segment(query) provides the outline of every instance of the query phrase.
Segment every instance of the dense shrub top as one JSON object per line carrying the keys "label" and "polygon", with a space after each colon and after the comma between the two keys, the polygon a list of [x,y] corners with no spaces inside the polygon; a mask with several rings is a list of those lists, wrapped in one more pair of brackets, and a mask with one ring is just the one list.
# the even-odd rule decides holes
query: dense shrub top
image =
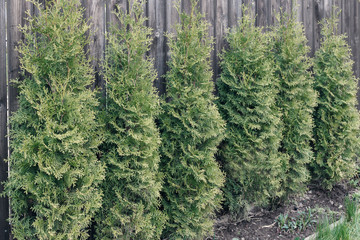
{"label": "dense shrub top", "polygon": [[214,88],[209,60],[212,47],[211,41],[208,37],[208,24],[203,20],[203,16],[197,11],[197,0],[191,0],[191,14],[180,12],[180,24],[175,26],[177,37],[169,35],[169,44],[171,56],[168,73],[166,74],[167,86],[166,102],[162,103],[164,111],[160,116],[160,125],[162,141],[161,154],[162,152],[161,169],[164,175],[164,183],[162,200],[164,211],[168,216],[169,220],[163,236],[172,239],[199,239],[212,232],[214,211],[219,208],[222,197],[220,188],[223,184],[224,178],[214,157],[217,150],[217,146],[224,136],[224,122],[221,118],[216,106],[213,102],[215,98],[213,94]]}
{"label": "dense shrub top", "polygon": [[87,42],[85,35],[89,28],[82,18],[83,11],[76,0],[47,1],[46,9],[36,1],[31,1],[39,11],[38,17],[28,17],[29,24],[20,30],[25,36],[25,41],[20,43],[19,50],[23,81],[18,82],[19,90],[19,110],[11,117],[10,145],[12,152],[9,162],[11,169],[11,174],[6,186],[6,191],[11,200],[12,215],[11,217],[12,231],[16,239],[86,239],[88,235],[86,229],[95,213],[101,205],[102,199],[98,186],[104,177],[104,168],[95,155],[102,138],[95,117],[95,109],[98,104],[93,92],[86,87],[94,82],[93,72],[83,50]]}
{"label": "dense shrub top", "polygon": [[313,121],[312,114],[317,100],[317,96],[313,86],[314,81],[310,71],[312,64],[308,56],[310,48],[307,46],[307,42],[302,23],[296,20],[296,12],[293,12],[290,16],[284,13],[279,17],[278,22],[274,29],[273,55],[275,59],[277,69],[274,76],[279,79],[279,93],[276,99],[278,106],[281,110],[284,127],[283,132],[283,138],[281,144],[280,151],[288,155],[288,158],[282,164],[284,174],[283,175],[282,184],[286,195],[294,193],[303,193],[306,189],[307,183],[310,177],[307,166],[313,159],[313,152],[310,144],[313,138]]}
{"label": "dense shrub top", "polygon": [[104,155],[103,159],[107,166],[106,178],[102,186],[104,193],[103,207],[96,218],[96,225],[97,239],[140,239],[159,239],[164,225],[164,216],[158,208],[160,203],[161,178],[158,170],[160,139],[160,135],[155,123],[155,119],[160,112],[160,104],[158,96],[152,85],[157,75],[154,69],[152,60],[144,57],[151,43],[151,29],[144,25],[146,20],[143,16],[144,1],[134,1],[128,14],[121,11],[115,13],[122,27],[113,29],[108,36],[108,42],[104,67],[104,75],[106,82],[106,107],[101,116],[105,126],[105,140],[101,148]]}
{"label": "dense shrub top", "polygon": [[220,149],[221,162],[226,175],[225,193],[226,204],[233,215],[245,213],[249,205],[260,205],[268,203],[272,199],[282,196],[280,187],[282,154],[278,150],[280,146],[282,125],[279,110],[276,105],[275,100],[278,93],[278,80],[274,77],[275,65],[270,56],[271,47],[269,34],[264,34],[261,28],[255,27],[255,20],[251,20],[251,16],[246,13],[247,9],[243,8],[243,16],[238,27],[233,29],[227,36],[229,47],[222,55],[222,73],[218,83],[219,96],[218,105],[223,118],[227,120],[227,133],[226,138]]}
{"label": "dense shrub top", "polygon": [[359,153],[359,128],[360,124],[359,113],[356,107],[357,103],[356,93],[358,79],[355,78],[353,71],[353,62],[351,59],[351,51],[345,40],[346,35],[336,35],[337,24],[337,20],[333,17],[322,22],[322,28],[321,32],[323,36],[320,49],[316,53],[314,61],[315,87],[319,94],[319,102],[314,114],[315,123],[314,134],[314,140],[315,160],[311,165],[314,174],[314,178],[321,181],[325,187],[331,189],[334,184],[342,180],[351,178],[356,172],[358,163],[356,158]]}

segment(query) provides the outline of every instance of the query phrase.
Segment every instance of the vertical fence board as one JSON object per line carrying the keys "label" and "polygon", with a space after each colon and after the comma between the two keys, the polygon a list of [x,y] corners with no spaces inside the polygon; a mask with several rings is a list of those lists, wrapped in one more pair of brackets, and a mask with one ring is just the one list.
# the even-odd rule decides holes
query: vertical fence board
{"label": "vertical fence board", "polygon": [[256,15],[256,0],[243,0],[242,2],[242,6],[245,6],[250,12],[251,17],[254,18]]}
{"label": "vertical fence board", "polygon": [[[7,90],[6,67],[6,22],[5,17],[6,15],[5,0],[0,0],[0,182],[4,182],[7,178],[8,172],[8,165],[4,160],[8,157],[7,130]],[[9,234],[10,228],[9,224],[7,220],[9,216],[9,205],[8,198],[2,197],[0,199],[0,240],[5,240],[9,239]],[[0,192],[4,191],[2,183],[0,186]]]}
{"label": "vertical fence board", "polygon": [[105,13],[105,4],[104,0],[82,0],[82,5],[85,9],[84,16],[85,14],[85,19],[89,22],[91,26],[90,31],[90,41],[89,45],[87,49],[91,62],[91,64],[95,72],[95,81],[93,87],[98,88],[104,89],[104,85],[105,86],[101,71],[102,71],[101,66],[102,62],[104,58],[105,44],[105,20],[106,22]]}
{"label": "vertical fence board", "polygon": [[155,69],[157,70],[158,77],[156,81],[155,80],[154,85],[158,90],[160,95],[165,92],[165,84],[163,75],[165,74],[166,65],[165,42],[165,35],[166,9],[166,0],[148,0],[147,5],[148,26],[152,29],[153,33],[152,38],[153,36],[153,41],[149,52],[149,56],[154,60]]}
{"label": "vertical fence board", "polygon": [[182,0],[181,3],[181,11],[186,13],[189,14],[190,14],[192,7],[191,0]]}
{"label": "vertical fence board", "polygon": [[332,0],[324,0],[324,17],[327,18],[331,17],[332,10],[332,6],[333,4]]}
{"label": "vertical fence board", "polygon": [[[355,60],[356,56],[356,51],[359,46],[356,46],[355,43],[355,10],[356,4],[355,6],[357,0],[350,0],[346,2],[347,16],[349,22],[348,29],[348,37],[349,41],[348,42],[351,47],[352,51],[352,59]],[[355,63],[353,66],[354,72],[356,71],[355,67]]]}
{"label": "vertical fence board", "polygon": [[108,0],[106,3],[106,32],[108,32],[110,31],[112,26],[115,27],[121,27],[118,19],[114,13],[114,12],[118,12],[119,10],[125,12],[127,11],[127,0]]}
{"label": "vertical fence board", "polygon": [[175,31],[174,27],[179,21],[179,15],[176,9],[175,8],[175,2],[176,4],[177,0],[167,0],[166,3],[166,31],[168,32],[175,33]]}
{"label": "vertical fence board", "polygon": [[228,11],[228,1],[226,0],[217,0],[216,11],[215,16],[216,14],[215,25],[215,35],[216,39],[215,48],[215,59],[216,63],[214,71],[214,80],[216,80],[220,72],[219,59],[219,54],[220,54],[222,50],[224,45],[226,33],[228,26],[228,19],[227,15]]}
{"label": "vertical fence board", "polygon": [[276,19],[276,15],[278,14],[279,10],[279,5],[278,0],[268,0],[268,5],[269,9],[267,10],[269,15],[268,20],[269,25],[273,26],[274,25],[275,25],[277,20]]}
{"label": "vertical fence board", "polygon": [[[165,13],[166,23],[165,27],[166,31],[168,34],[171,33],[176,34],[174,26],[179,23],[179,15],[175,7],[175,4],[177,0],[166,0],[166,9]],[[168,46],[168,39],[165,39],[166,43],[165,48],[165,61],[167,62],[169,61],[171,57],[170,54],[170,50]],[[166,63],[165,67],[166,67],[164,71],[166,72],[168,70],[168,66]]]}
{"label": "vertical fence board", "polygon": [[291,13],[292,8],[291,3],[293,1],[289,0],[280,0],[280,5],[285,13],[290,15]]}
{"label": "vertical fence board", "polygon": [[[31,9],[31,6],[24,0],[11,1],[13,0],[7,2],[7,10],[8,36],[8,68],[9,74],[8,76],[10,80],[18,79],[20,76],[20,71],[19,54],[16,49],[19,42],[23,40],[23,35],[19,30],[18,26],[24,26],[26,17],[25,11]],[[18,107],[18,103],[17,99],[18,91],[14,85],[10,84],[9,87],[9,108],[10,114],[15,111],[16,111]]]}
{"label": "vertical fence board", "polygon": [[333,0],[333,10],[336,10],[335,14],[339,14],[339,20],[338,25],[337,32],[339,35],[342,31],[341,26],[342,20],[341,16],[342,12],[341,8],[342,8],[341,4],[341,0]]}
{"label": "vertical fence board", "polygon": [[313,23],[314,19],[313,15],[314,11],[313,6],[313,0],[304,0],[303,16],[304,22],[305,33],[308,40],[308,44],[311,48],[311,56],[315,55],[314,54],[314,48],[315,44],[314,37],[314,27]]}
{"label": "vertical fence board", "polygon": [[304,1],[302,0],[297,0],[295,4],[298,6],[295,6],[295,8],[297,13],[297,17],[298,21],[304,22],[303,21],[303,15]]}
{"label": "vertical fence board", "polygon": [[[354,14],[355,14],[354,18],[355,22],[355,29],[354,34],[356,50],[355,55],[355,59],[354,57],[355,63],[355,67],[356,71],[355,72],[357,77],[359,78],[360,76],[360,1],[355,1],[356,7],[355,5],[355,10]],[[360,85],[360,82],[359,83]]]}
{"label": "vertical fence board", "polygon": [[256,3],[256,24],[257,26],[261,26],[265,27],[268,26],[267,9],[267,0],[257,0]]}
{"label": "vertical fence board", "polygon": [[[209,26],[209,37],[213,39],[214,39],[215,35],[215,17],[216,15],[214,5],[215,7],[215,0],[200,0],[200,10],[205,16],[205,20],[208,22]],[[216,65],[216,53],[213,47],[211,54],[210,59],[212,65],[212,69],[215,69]],[[215,78],[215,74],[213,78],[214,80]]]}
{"label": "vertical fence board", "polygon": [[228,3],[228,23],[230,28],[231,28],[237,25],[240,17],[241,17],[241,0],[229,0]]}
{"label": "vertical fence board", "polygon": [[322,1],[316,0],[318,1],[314,1],[314,19],[313,23],[314,33],[314,44],[315,50],[319,48],[320,46],[321,32],[320,21],[323,19],[324,15],[324,1]]}

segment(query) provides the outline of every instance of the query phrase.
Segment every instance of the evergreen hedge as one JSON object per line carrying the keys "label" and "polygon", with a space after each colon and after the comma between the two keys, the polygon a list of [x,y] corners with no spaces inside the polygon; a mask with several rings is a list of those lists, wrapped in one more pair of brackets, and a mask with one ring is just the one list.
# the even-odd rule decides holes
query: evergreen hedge
{"label": "evergreen hedge", "polygon": [[160,112],[159,98],[152,85],[157,76],[151,59],[144,57],[152,41],[150,37],[151,29],[144,25],[146,20],[143,16],[143,1],[135,0],[128,14],[121,11],[115,13],[122,27],[118,28],[114,27],[108,37],[108,42],[104,67],[104,75],[106,82],[107,97],[106,102],[106,109],[102,116],[105,127],[105,141],[101,148],[104,155],[103,159],[107,166],[106,178],[102,186],[104,193],[103,207],[96,218],[96,239],[159,239],[163,228],[165,218],[158,208],[160,203],[161,178],[158,169],[160,159],[159,155],[160,135],[155,123],[155,119]]}
{"label": "evergreen hedge", "polygon": [[12,214],[10,219],[13,236],[17,239],[84,239],[88,237],[87,228],[96,211],[100,208],[102,200],[101,192],[98,187],[104,177],[104,167],[98,160],[96,154],[98,147],[102,140],[101,134],[95,116],[95,109],[98,104],[93,92],[87,87],[94,82],[94,74],[89,62],[85,57],[84,48],[88,41],[84,34],[90,29],[83,19],[83,11],[78,0],[54,0],[46,2],[46,8],[35,1],[31,1],[38,10],[39,14],[28,18],[29,24],[21,29],[26,41],[20,43],[19,50],[23,81],[18,82],[19,90],[19,110],[11,117],[10,144],[12,153],[9,162],[11,169],[10,177],[6,183],[5,188],[6,193],[11,199]]}
{"label": "evergreen hedge", "polygon": [[311,143],[313,136],[313,120],[312,116],[317,99],[317,95],[313,87],[314,80],[310,71],[312,66],[311,60],[308,58],[309,50],[302,23],[296,20],[297,12],[293,12],[290,16],[283,13],[278,18],[278,22],[274,29],[273,52],[277,68],[274,76],[280,80],[279,93],[276,101],[282,113],[282,120],[284,125],[283,134],[280,151],[289,156],[282,164],[283,172],[282,186],[285,192],[285,197],[290,194],[295,193],[301,193],[305,191],[310,175],[307,166],[313,159],[313,153]]}
{"label": "evergreen hedge", "polygon": [[220,150],[221,160],[226,176],[225,192],[226,204],[232,214],[236,216],[240,213],[245,213],[249,205],[259,205],[266,204],[270,200],[281,196],[280,182],[281,178],[281,163],[284,157],[279,151],[282,127],[279,110],[276,105],[275,99],[278,93],[278,81],[274,76],[274,63],[270,56],[269,34],[263,33],[263,29],[255,26],[255,20],[251,20],[251,16],[246,13],[247,9],[243,8],[243,18],[239,22],[239,26],[231,31],[227,37],[229,48],[222,55],[222,73],[218,83],[219,100],[218,105],[223,118],[227,120],[227,130],[226,138]]}
{"label": "evergreen hedge", "polygon": [[169,35],[169,44],[171,55],[169,63],[169,70],[166,75],[167,85],[166,102],[163,103],[163,112],[160,116],[160,123],[162,142],[161,150],[162,156],[161,167],[164,177],[163,196],[162,200],[164,211],[169,219],[162,237],[170,239],[200,239],[212,232],[214,211],[220,208],[222,197],[221,187],[223,186],[224,177],[214,157],[217,150],[217,146],[223,138],[225,125],[214,102],[215,98],[213,94],[214,88],[210,60],[210,55],[212,48],[212,42],[208,36],[208,25],[197,9],[198,0],[191,0],[191,13],[180,12],[180,0],[176,6],[180,16],[180,24],[176,25],[177,37]]}
{"label": "evergreen hedge", "polygon": [[345,39],[346,35],[336,35],[337,21],[335,17],[322,21],[322,27],[321,32],[323,37],[321,41],[321,47],[316,53],[314,62],[315,88],[319,95],[319,102],[314,113],[315,126],[314,135],[314,141],[315,161],[310,165],[315,179],[320,180],[326,188],[331,189],[334,184],[342,180],[351,178],[355,173],[357,169],[357,157],[359,153],[359,123],[360,125],[359,113],[356,107],[357,103],[357,81],[352,70],[353,62],[351,59],[351,50]]}

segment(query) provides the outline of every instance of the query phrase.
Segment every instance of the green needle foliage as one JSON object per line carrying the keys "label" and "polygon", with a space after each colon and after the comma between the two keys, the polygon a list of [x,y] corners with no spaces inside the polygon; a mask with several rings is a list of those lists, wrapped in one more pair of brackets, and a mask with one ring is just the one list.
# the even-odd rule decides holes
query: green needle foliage
{"label": "green needle foliage", "polygon": [[135,0],[128,14],[123,12],[115,13],[122,27],[118,28],[113,28],[108,37],[107,55],[104,66],[105,70],[104,75],[106,81],[107,93],[106,110],[103,117],[106,127],[106,137],[101,149],[104,154],[103,158],[107,166],[106,178],[102,186],[104,193],[103,207],[96,218],[96,238],[101,240],[108,239],[159,239],[165,222],[164,216],[159,209],[160,201],[161,179],[158,168],[160,160],[159,150],[160,144],[160,135],[155,123],[155,119],[160,112],[160,103],[159,98],[153,86],[153,82],[157,76],[151,60],[144,57],[151,44],[151,29],[145,26],[146,18],[143,17],[143,9],[144,1]]}
{"label": "green needle foliage", "polygon": [[313,122],[312,115],[317,99],[317,95],[313,88],[313,78],[310,71],[311,66],[311,61],[307,56],[309,53],[309,48],[306,44],[307,41],[304,32],[302,24],[296,20],[296,12],[293,12],[291,16],[283,13],[278,19],[278,23],[274,30],[274,35],[273,52],[277,67],[275,75],[280,81],[280,85],[277,101],[278,105],[282,112],[282,117],[284,126],[283,133],[283,137],[280,150],[289,156],[282,164],[284,173],[282,186],[285,192],[285,198],[288,194],[297,193],[303,193],[306,189],[306,184],[309,179],[309,173],[306,166],[313,160],[313,152],[310,144],[313,138]]}
{"label": "green needle foliage", "polygon": [[223,186],[224,177],[214,157],[217,150],[217,146],[223,138],[225,124],[220,115],[214,102],[215,98],[213,94],[214,88],[212,80],[212,73],[209,60],[213,42],[208,38],[208,24],[203,19],[197,8],[198,0],[191,0],[191,13],[187,14],[179,11],[179,0],[177,6],[181,21],[180,24],[176,25],[177,37],[169,36],[169,45],[171,52],[171,59],[169,63],[169,70],[166,76],[167,82],[167,102],[163,104],[164,111],[160,118],[161,133],[163,143],[161,149],[162,155],[161,168],[164,175],[163,200],[163,208],[169,219],[163,236],[170,239],[200,239],[212,231],[214,211],[220,208],[222,197],[221,187]]}
{"label": "green needle foliage", "polygon": [[315,80],[315,88],[319,94],[319,102],[314,114],[315,127],[314,134],[315,141],[314,142],[315,160],[311,165],[314,176],[314,178],[321,181],[325,187],[331,189],[333,184],[344,179],[349,179],[355,174],[357,167],[356,157],[359,152],[359,123],[360,125],[359,113],[356,107],[357,103],[356,97],[358,80],[355,77],[352,69],[353,63],[351,59],[351,50],[345,40],[346,35],[336,35],[337,23],[337,19],[333,17],[322,22],[322,34],[323,36],[320,49],[316,53],[314,66]]}
{"label": "green needle foliage", "polygon": [[226,174],[225,194],[227,207],[234,216],[245,213],[249,204],[256,205],[266,204],[271,199],[281,196],[280,180],[282,155],[278,150],[280,146],[281,136],[281,123],[280,114],[275,102],[278,91],[278,82],[274,75],[274,63],[270,57],[269,35],[262,32],[262,28],[255,27],[255,20],[251,20],[251,16],[246,13],[247,9],[243,8],[243,16],[238,26],[226,37],[230,47],[222,55],[222,73],[218,83],[219,97],[218,106],[223,117],[227,122],[227,132],[225,140],[220,151],[223,168]]}
{"label": "green needle foliage", "polygon": [[21,67],[24,79],[19,83],[19,109],[11,119],[11,146],[12,152],[9,162],[11,169],[11,175],[5,186],[6,193],[11,199],[12,216],[11,220],[13,236],[17,239],[54,239],[58,240],[79,239],[87,239],[88,235],[86,230],[97,210],[101,207],[102,195],[98,187],[104,177],[104,167],[98,160],[96,154],[98,147],[102,140],[101,133],[95,118],[95,110],[98,104],[94,93],[87,87],[94,82],[94,74],[83,50],[88,41],[85,34],[90,28],[83,19],[83,11],[78,0],[56,0],[48,1],[45,8],[35,1],[31,1],[38,9],[38,17],[28,17],[29,24],[21,29],[26,38],[19,46]]}

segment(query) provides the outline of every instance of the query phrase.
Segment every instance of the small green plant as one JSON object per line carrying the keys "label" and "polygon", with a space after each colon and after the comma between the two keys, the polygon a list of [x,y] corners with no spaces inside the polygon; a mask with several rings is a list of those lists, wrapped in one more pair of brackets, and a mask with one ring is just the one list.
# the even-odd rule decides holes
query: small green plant
{"label": "small green plant", "polygon": [[280,231],[289,232],[301,232],[305,230],[305,229],[309,227],[313,227],[316,222],[317,222],[314,218],[313,211],[311,208],[307,208],[307,210],[305,211],[299,211],[297,212],[297,216],[293,217],[289,217],[288,214],[280,214],[278,218],[277,217],[276,222]]}
{"label": "small green plant", "polygon": [[331,225],[337,220],[332,217],[326,216],[320,221],[317,227],[317,233],[316,240],[351,240],[360,239],[360,218],[358,210],[357,212],[358,206],[358,200],[354,199],[346,198],[345,203],[345,216],[340,221],[336,222],[336,225]]}
{"label": "small green plant", "polygon": [[358,178],[352,178],[354,179],[350,179],[349,184],[351,187],[355,188],[359,187],[359,185],[360,179]]}
{"label": "small green plant", "polygon": [[351,199],[348,197],[346,197],[345,200],[345,217],[347,222],[353,221],[355,217],[358,205],[358,203],[356,199]]}
{"label": "small green plant", "polygon": [[276,222],[278,226],[278,228],[282,231],[288,231],[289,228],[288,223],[288,214],[280,214],[278,218],[277,217]]}

